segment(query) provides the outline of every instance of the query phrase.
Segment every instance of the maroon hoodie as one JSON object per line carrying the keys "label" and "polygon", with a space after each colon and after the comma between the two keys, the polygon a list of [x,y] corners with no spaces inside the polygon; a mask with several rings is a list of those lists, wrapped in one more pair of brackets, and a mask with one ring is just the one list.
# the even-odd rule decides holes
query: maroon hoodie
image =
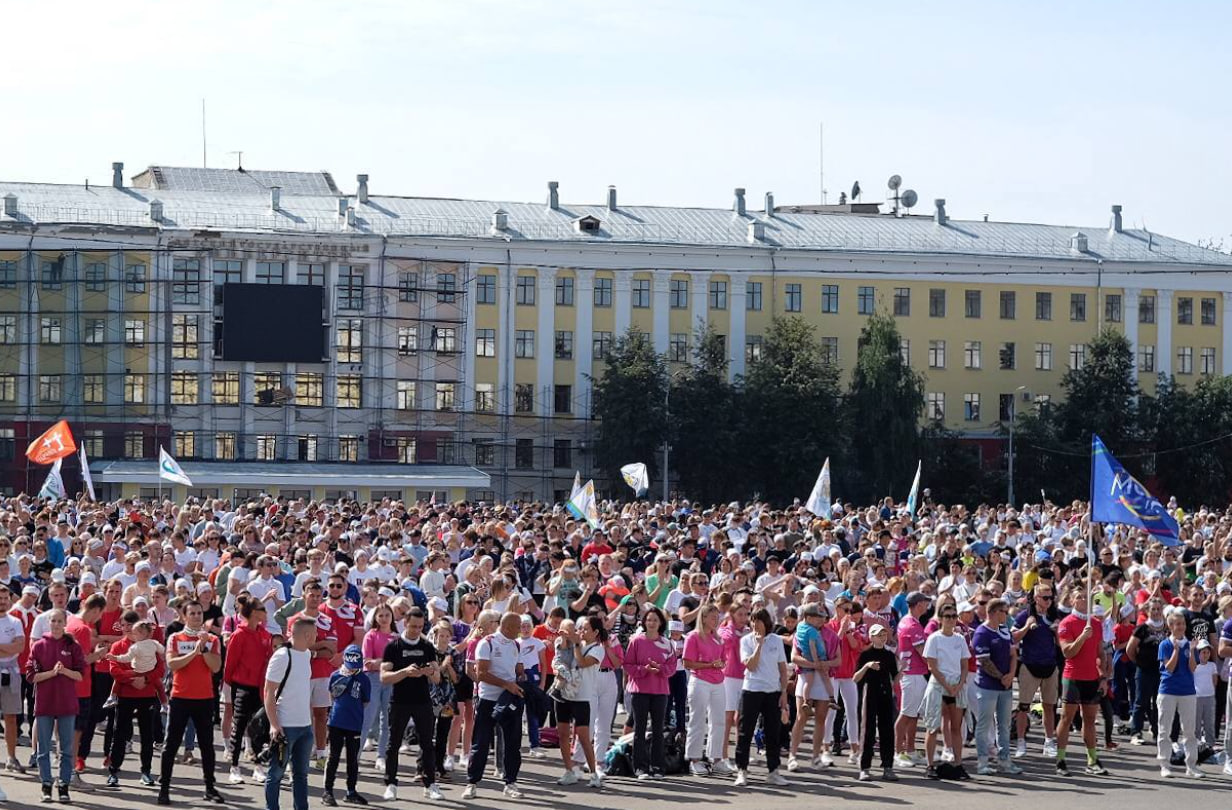
{"label": "maroon hoodie", "polygon": [[[59,640],[48,633],[32,645],[26,665],[26,675],[29,681],[35,674],[53,670],[57,661],[62,662],[65,668],[74,670],[85,675],[88,669],[83,649],[67,631]],[[78,714],[77,682],[64,675],[59,675],[40,682],[34,685],[35,697],[34,710],[35,716],[66,716]]]}

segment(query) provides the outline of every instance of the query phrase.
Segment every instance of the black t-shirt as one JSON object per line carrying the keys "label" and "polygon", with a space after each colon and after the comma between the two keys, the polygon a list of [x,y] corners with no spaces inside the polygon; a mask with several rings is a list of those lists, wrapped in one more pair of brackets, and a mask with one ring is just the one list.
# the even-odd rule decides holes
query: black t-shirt
{"label": "black t-shirt", "polygon": [[1159,644],[1169,633],[1166,623],[1162,623],[1158,628],[1152,628],[1147,622],[1136,626],[1132,636],[1138,639],[1138,646],[1136,656],[1136,663],[1140,670],[1151,672],[1159,672],[1158,650]]}
{"label": "black t-shirt", "polygon": [[1214,617],[1207,610],[1194,611],[1187,608],[1182,611],[1186,621],[1186,637],[1193,642],[1202,639],[1209,639],[1210,635],[1215,631],[1216,625]]}
{"label": "black t-shirt", "polygon": [[[408,641],[403,635],[399,635],[386,646],[382,659],[384,663],[391,663],[396,671],[414,665],[422,667],[437,661],[437,650],[422,634],[415,642]],[[394,684],[391,702],[405,704],[430,703],[429,680],[425,677],[408,677]]]}
{"label": "black t-shirt", "polygon": [[879,649],[871,646],[862,651],[858,659],[857,668],[861,668],[871,662],[879,662],[881,667],[877,670],[868,670],[861,681],[861,685],[866,691],[866,695],[871,693],[891,702],[894,698],[893,689],[893,681],[898,672],[896,655],[885,647]]}
{"label": "black t-shirt", "polygon": [[[677,612],[678,616],[681,609],[691,612],[696,610],[700,606],[700,601],[698,597],[693,595],[682,597]],[[696,627],[696,618],[692,621],[685,623],[686,632],[691,632]],[[677,618],[674,616],[668,618],[675,619]]]}

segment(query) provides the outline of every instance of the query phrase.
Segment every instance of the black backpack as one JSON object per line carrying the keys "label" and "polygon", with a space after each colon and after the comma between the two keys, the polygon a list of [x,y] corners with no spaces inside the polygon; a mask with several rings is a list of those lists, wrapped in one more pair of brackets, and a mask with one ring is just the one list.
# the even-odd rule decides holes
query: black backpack
{"label": "black backpack", "polygon": [[[252,743],[254,751],[259,757],[266,748],[271,738],[271,732],[269,719],[263,705],[252,717],[249,721],[246,731]],[[275,702],[280,699],[292,669],[293,659],[288,648],[288,660],[287,667],[277,689],[275,696]]]}

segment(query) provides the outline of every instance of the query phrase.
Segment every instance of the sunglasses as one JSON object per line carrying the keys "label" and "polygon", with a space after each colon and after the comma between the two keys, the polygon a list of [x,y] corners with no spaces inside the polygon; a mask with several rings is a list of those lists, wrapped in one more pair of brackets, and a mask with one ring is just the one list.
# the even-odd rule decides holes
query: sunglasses
{"label": "sunglasses", "polygon": [[941,619],[957,619],[957,613],[944,613],[939,615]]}
{"label": "sunglasses", "polygon": [[1038,595],[1034,597],[1043,601],[1051,601],[1055,598],[1051,595]]}

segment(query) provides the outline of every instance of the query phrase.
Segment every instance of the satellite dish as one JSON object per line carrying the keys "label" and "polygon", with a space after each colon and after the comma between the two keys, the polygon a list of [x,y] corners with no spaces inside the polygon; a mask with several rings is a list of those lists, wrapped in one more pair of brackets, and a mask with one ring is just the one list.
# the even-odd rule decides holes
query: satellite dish
{"label": "satellite dish", "polygon": [[890,190],[897,190],[901,186],[902,180],[901,175],[895,174],[889,178],[887,185]]}
{"label": "satellite dish", "polygon": [[909,189],[904,191],[901,197],[901,203],[905,208],[909,209],[915,206],[918,201],[918,194],[913,190]]}

